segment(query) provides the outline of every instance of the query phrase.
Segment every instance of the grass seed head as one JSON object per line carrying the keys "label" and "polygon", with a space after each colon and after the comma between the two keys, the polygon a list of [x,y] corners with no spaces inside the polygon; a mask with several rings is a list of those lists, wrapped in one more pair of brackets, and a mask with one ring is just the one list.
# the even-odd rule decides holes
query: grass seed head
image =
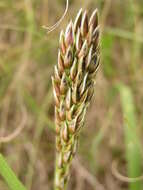
{"label": "grass seed head", "polygon": [[56,130],[57,164],[56,175],[55,190],[65,190],[68,177],[70,163],[72,159],[75,154],[77,148],[78,136],[80,131],[84,124],[85,117],[87,108],[93,96],[94,92],[95,78],[99,64],[100,59],[99,58],[100,49],[99,46],[99,40],[100,28],[98,24],[98,11],[96,8],[89,19],[87,12],[80,9],[76,17],[74,22],[70,21],[65,31],[61,31],[60,36],[59,44],[58,63],[56,67],[55,65],[54,75],[52,78],[53,90],[55,102],[55,112]]}

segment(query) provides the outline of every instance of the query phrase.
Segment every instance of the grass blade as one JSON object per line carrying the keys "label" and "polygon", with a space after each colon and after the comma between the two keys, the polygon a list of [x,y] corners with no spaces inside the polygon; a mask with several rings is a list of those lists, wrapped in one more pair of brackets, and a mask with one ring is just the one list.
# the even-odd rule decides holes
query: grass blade
{"label": "grass blade", "polygon": [[12,170],[8,165],[5,159],[2,155],[1,153],[0,155],[0,174],[4,179],[8,186],[9,186],[10,190],[26,190],[26,189],[16,176]]}
{"label": "grass blade", "polygon": [[[122,107],[124,118],[124,131],[125,139],[126,151],[126,155],[128,170],[128,176],[132,178],[140,176],[142,172],[142,163],[141,165],[142,160],[140,159],[142,159],[140,151],[141,144],[140,143],[139,137],[137,133],[139,128],[137,124],[137,120],[136,115],[135,108],[132,95],[130,88],[124,85],[120,85],[119,89],[120,93]],[[141,181],[136,181],[138,182],[130,183],[129,188],[131,190],[141,190],[143,189],[143,185]]]}

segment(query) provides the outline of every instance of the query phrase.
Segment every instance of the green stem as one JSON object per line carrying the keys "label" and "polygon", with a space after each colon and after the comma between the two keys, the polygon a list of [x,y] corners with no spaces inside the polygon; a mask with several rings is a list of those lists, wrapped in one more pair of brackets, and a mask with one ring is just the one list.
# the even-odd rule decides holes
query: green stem
{"label": "green stem", "polygon": [[61,168],[59,168],[59,165],[58,167],[60,160],[60,153],[56,153],[56,157],[55,168],[55,177],[54,186],[54,190],[66,190],[67,184],[67,177],[66,177],[69,173],[69,169],[70,165],[69,163],[65,163],[67,164]]}
{"label": "green stem", "polygon": [[[64,144],[61,149],[61,150],[56,152],[55,171],[55,177],[54,186],[54,190],[65,190],[67,189],[67,185],[69,176],[70,168],[72,160],[73,160],[74,155],[73,151],[70,155],[70,158],[67,159],[63,159],[66,157],[67,158],[68,151],[69,151],[70,154],[71,150],[70,150],[66,150],[67,146],[66,144],[64,148]],[[76,142],[77,139],[75,139],[71,145],[71,147],[75,146]]]}

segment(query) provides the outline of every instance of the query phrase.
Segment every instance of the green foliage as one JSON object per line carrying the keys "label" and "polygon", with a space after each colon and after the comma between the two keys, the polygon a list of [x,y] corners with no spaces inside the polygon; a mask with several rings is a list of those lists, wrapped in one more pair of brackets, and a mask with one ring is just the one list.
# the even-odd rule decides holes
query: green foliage
{"label": "green foliage", "polygon": [[[129,87],[128,87],[124,85],[120,85],[119,88],[121,99],[122,108],[124,117],[124,132],[125,138],[126,152],[126,156],[128,168],[128,176],[132,178],[137,177],[139,177],[142,173],[142,164],[141,149],[141,145],[139,141],[139,138],[138,133],[139,127],[137,123],[136,113],[133,98],[132,93]],[[142,182],[138,181],[137,182],[131,183],[130,186],[130,190],[141,190],[143,189],[143,185]]]}
{"label": "green foliage", "polygon": [[0,156],[0,173],[1,175],[4,179],[10,189],[11,190],[26,190],[26,189],[16,176],[14,172],[12,170],[7,163],[5,159],[2,155],[1,153]]}

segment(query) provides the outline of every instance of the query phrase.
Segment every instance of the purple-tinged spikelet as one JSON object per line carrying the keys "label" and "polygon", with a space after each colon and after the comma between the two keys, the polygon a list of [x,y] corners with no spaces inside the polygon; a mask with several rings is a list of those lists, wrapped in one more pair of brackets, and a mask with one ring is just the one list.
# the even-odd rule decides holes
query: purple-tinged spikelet
{"label": "purple-tinged spikelet", "polygon": [[65,34],[62,30],[60,36],[58,59],[58,63],[56,67],[55,65],[54,75],[52,78],[53,90],[55,102],[56,143],[57,151],[56,163],[55,182],[55,190],[65,190],[68,179],[69,173],[69,169],[71,161],[76,151],[79,133],[84,123],[86,111],[89,104],[94,93],[94,89],[95,79],[96,73],[99,66],[100,57],[99,52],[99,38],[100,28],[98,24],[98,13],[97,8],[93,13],[89,19],[87,12],[80,9],[74,22],[74,24],[71,20],[66,29]]}

